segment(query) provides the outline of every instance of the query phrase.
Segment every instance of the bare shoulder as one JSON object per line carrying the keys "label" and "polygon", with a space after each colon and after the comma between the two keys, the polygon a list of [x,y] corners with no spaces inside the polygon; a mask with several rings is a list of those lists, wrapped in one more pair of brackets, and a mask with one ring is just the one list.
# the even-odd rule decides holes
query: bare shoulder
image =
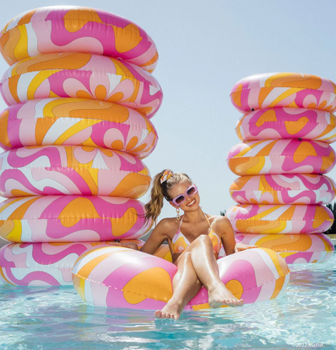
{"label": "bare shoulder", "polygon": [[164,218],[157,224],[153,230],[152,235],[153,236],[157,237],[161,237],[163,236],[166,238],[171,238],[172,234],[176,228],[176,227],[178,224],[176,218]]}
{"label": "bare shoulder", "polygon": [[210,218],[214,218],[212,222],[212,226],[215,231],[217,232],[218,229],[219,233],[221,230],[225,230],[229,228],[232,228],[231,224],[228,218],[224,216],[220,215],[218,216],[213,216]]}

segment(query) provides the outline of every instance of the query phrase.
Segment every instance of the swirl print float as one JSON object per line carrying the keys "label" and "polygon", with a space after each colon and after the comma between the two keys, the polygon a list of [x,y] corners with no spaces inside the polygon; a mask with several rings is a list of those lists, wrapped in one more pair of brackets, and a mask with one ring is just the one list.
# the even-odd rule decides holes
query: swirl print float
{"label": "swirl print float", "polygon": [[[83,300],[92,305],[108,307],[155,310],[162,308],[172,296],[173,292],[172,285],[172,280],[177,270],[176,265],[162,259],[141,252],[119,247],[102,247],[93,251],[89,251],[78,258],[73,269],[73,282],[76,289]],[[221,280],[236,298],[243,298],[246,304],[270,300],[283,295],[289,282],[289,270],[285,260],[270,249],[262,248],[255,248],[232,254],[218,260],[218,267]],[[186,305],[185,310],[194,310],[209,309],[208,293],[204,285],[195,297]],[[221,307],[228,307],[226,304]]]}
{"label": "swirl print float", "polygon": [[22,60],[42,54],[69,52],[79,52],[97,54],[120,59],[137,65],[150,72],[155,69],[158,58],[156,46],[148,34],[136,24],[126,19],[104,11],[90,8],[70,6],[45,7],[32,10],[17,16],[7,23],[1,32],[0,49],[5,61],[10,65]]}
{"label": "swirl print float", "polygon": [[63,145],[93,146],[106,148],[120,151],[131,154],[141,159],[145,158],[151,154],[156,146],[158,138],[154,125],[140,113],[131,108],[126,107],[119,104],[94,100],[65,98],[49,98],[51,99],[31,100],[21,104],[16,104],[9,107],[0,114],[0,146],[6,150],[28,146]]}
{"label": "swirl print float", "polygon": [[[33,10],[18,16],[8,23],[0,33],[0,49],[4,58],[11,66],[4,74],[0,82],[0,91],[8,107],[0,115],[0,144],[6,151],[0,155],[0,195],[9,198],[0,204],[0,237],[12,243],[0,249],[0,278],[7,283],[23,285],[67,285],[71,283],[71,269],[78,256],[98,246],[105,246],[116,240],[133,241],[141,247],[141,242],[136,239],[150,231],[152,223],[144,221],[145,205],[138,200],[149,190],[151,179],[149,170],[142,161],[154,151],[159,137],[154,126],[150,120],[160,108],[163,96],[161,87],[151,73],[156,67],[158,55],[154,42],[144,30],[131,21],[103,11],[82,7],[64,7],[46,7]],[[169,259],[166,247],[161,247],[157,255]]]}
{"label": "swirl print float", "polygon": [[314,263],[327,261],[332,256],[334,248],[330,238],[322,233],[330,228],[334,220],[332,212],[324,206],[334,200],[336,195],[336,185],[332,179],[324,175],[332,170],[336,162],[335,150],[329,145],[336,140],[336,119],[333,113],[336,109],[336,86],[332,81],[312,75],[292,73],[277,73],[256,75],[245,78],[235,84],[231,92],[231,101],[236,108],[246,114],[237,122],[236,132],[242,143],[235,146],[228,152],[227,162],[230,170],[239,176],[230,187],[230,195],[239,204],[229,209],[227,215],[235,230],[237,241],[275,250],[290,264],[299,263]]}
{"label": "swirl print float", "polygon": [[151,180],[148,169],[141,160],[132,155],[122,152],[103,148],[75,146],[43,146],[39,147],[24,147],[8,151],[0,154],[0,192],[3,197],[13,197],[37,195],[57,195],[61,194],[76,195],[91,195],[125,197],[137,199],[147,192]]}

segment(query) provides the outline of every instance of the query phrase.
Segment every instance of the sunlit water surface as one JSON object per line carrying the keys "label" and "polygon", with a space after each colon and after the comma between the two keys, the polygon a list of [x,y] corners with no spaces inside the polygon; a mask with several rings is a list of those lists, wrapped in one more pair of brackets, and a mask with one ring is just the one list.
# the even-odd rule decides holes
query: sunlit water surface
{"label": "sunlit water surface", "polygon": [[154,320],[152,312],[121,309],[116,310],[92,307],[85,304],[72,287],[65,287],[34,287],[29,288],[0,285],[0,349],[91,349],[223,349],[311,349],[315,348],[336,349],[336,254],[328,262],[321,264],[310,264],[290,265],[291,273],[289,286],[285,295],[275,300],[237,307],[198,312],[185,312],[179,320]]}

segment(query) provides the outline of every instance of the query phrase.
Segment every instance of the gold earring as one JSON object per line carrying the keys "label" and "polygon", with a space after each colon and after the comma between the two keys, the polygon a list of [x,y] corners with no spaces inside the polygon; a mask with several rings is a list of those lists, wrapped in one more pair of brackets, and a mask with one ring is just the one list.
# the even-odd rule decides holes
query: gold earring
{"label": "gold earring", "polygon": [[180,208],[176,208],[177,214],[177,220],[180,220],[181,219],[180,212]]}

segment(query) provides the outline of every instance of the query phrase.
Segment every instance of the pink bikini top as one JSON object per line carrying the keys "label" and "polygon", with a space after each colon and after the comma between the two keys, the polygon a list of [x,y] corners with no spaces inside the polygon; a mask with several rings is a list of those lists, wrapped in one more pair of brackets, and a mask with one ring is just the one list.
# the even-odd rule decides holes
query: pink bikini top
{"label": "pink bikini top", "polygon": [[[184,216],[183,216],[182,220],[181,220],[179,228],[172,240],[172,253],[180,253],[184,251],[191,243],[189,241],[183,234],[180,230],[181,226]],[[209,234],[208,235],[211,240],[213,244],[213,249],[216,254],[219,254],[222,244],[221,240],[215,232],[211,229],[211,230]],[[204,214],[206,219],[207,219],[210,229],[211,225],[206,215]]]}

